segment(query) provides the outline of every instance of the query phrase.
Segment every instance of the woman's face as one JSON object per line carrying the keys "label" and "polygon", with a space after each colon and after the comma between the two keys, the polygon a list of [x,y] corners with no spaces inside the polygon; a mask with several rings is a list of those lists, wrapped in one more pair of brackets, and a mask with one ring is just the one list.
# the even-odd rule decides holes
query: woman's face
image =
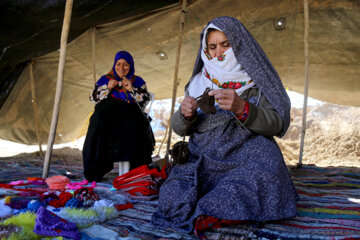
{"label": "woman's face", "polygon": [[207,43],[208,51],[211,57],[212,58],[216,57],[220,57],[223,53],[231,47],[230,44],[230,43],[223,32],[216,30],[217,31],[212,31],[208,33]]}
{"label": "woman's face", "polygon": [[116,62],[115,66],[115,70],[117,74],[120,78],[124,78],[129,72],[130,68],[130,64],[125,60],[124,59],[120,59]]}

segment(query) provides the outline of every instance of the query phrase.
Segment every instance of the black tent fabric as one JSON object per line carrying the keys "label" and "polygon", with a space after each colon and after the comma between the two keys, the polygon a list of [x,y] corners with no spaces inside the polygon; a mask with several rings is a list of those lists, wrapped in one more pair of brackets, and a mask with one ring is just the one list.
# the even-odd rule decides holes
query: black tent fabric
{"label": "black tent fabric", "polygon": [[[60,43],[60,36],[64,12],[65,0],[47,0],[43,1],[21,0],[5,0],[0,2],[0,30],[1,30],[0,43],[0,109],[20,74],[30,59],[41,56],[55,50],[59,49]],[[177,0],[167,0],[153,1],[141,0],[137,1],[125,0],[120,1],[112,0],[83,0],[79,1],[74,1],[73,10],[69,35],[69,43],[90,27],[127,18],[145,13],[178,2]]]}
{"label": "black tent fabric", "polygon": [[[136,73],[146,81],[149,91],[154,93],[156,99],[170,98],[172,93],[181,8],[181,2],[175,1],[74,1],[66,59],[63,90],[55,143],[69,142],[84,135],[87,128],[87,120],[94,107],[87,99],[93,87],[94,80],[110,70],[116,52],[122,49],[132,53],[136,66]],[[59,37],[65,1],[13,1],[7,0],[0,3],[2,34],[0,38],[0,138],[27,144],[45,143],[48,137],[54,98],[59,57]],[[304,88],[304,10],[301,0],[236,1],[226,0],[219,0],[215,2],[208,0],[194,0],[189,2],[185,15],[185,20],[178,76],[177,96],[181,96],[190,77],[199,44],[199,34],[209,20],[219,16],[234,16],[242,22],[260,44],[279,74],[285,87],[293,91],[302,93]],[[310,25],[309,40],[310,50],[309,81],[309,96],[332,103],[355,106],[360,106],[360,66],[360,1],[334,0],[309,1],[309,17]],[[30,84],[30,61],[33,71],[38,113],[34,114],[33,99]],[[39,124],[39,141],[36,134],[35,117]],[[281,19],[283,28],[277,27]]]}

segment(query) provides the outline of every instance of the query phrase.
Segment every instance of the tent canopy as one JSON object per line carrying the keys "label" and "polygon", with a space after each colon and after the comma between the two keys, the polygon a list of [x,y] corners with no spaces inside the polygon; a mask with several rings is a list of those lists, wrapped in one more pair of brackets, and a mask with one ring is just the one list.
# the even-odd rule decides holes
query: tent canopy
{"label": "tent canopy", "polygon": [[[149,90],[154,93],[156,99],[171,98],[176,49],[178,37],[181,4],[176,1],[110,1],[105,2],[99,1],[75,1],[70,29],[70,41],[67,51],[62,102],[56,139],[56,143],[71,141],[85,133],[87,121],[95,106],[89,102],[88,97],[94,85],[92,67],[92,34],[95,33],[95,42],[96,74],[97,78],[110,71],[115,53],[120,50],[128,50],[134,57],[136,74],[142,76],[147,83]],[[37,143],[30,83],[30,60],[32,60],[35,83],[41,141],[45,143],[48,135],[54,99],[59,55],[58,51],[64,5],[64,1],[48,1],[44,4],[9,0],[4,3],[10,13],[5,14],[6,22],[2,21],[2,28],[14,29],[1,39],[2,49],[0,67],[0,84],[2,105],[0,111],[0,138],[30,144]],[[296,0],[241,1],[219,0],[215,2],[208,0],[198,0],[190,2],[187,10],[180,57],[178,95],[183,95],[183,89],[191,74],[199,44],[199,34],[208,21],[215,17],[224,15],[236,17],[245,25],[258,41],[279,73],[287,89],[302,93],[304,88],[304,21],[302,1]],[[318,99],[338,104],[360,106],[360,26],[360,5],[359,1],[335,0],[309,1],[310,17],[310,45],[309,96]],[[14,19],[18,5],[30,10],[23,19],[20,13]],[[285,28],[276,31],[276,22],[279,18],[284,20]],[[24,25],[27,19],[33,19],[32,23],[41,28],[31,28],[32,24]],[[168,57],[162,60],[158,57],[162,51]]]}

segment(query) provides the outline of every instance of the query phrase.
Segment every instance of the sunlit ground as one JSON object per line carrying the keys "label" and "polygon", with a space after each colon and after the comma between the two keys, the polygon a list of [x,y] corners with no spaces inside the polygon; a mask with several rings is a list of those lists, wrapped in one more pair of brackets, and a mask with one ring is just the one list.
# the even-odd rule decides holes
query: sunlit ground
{"label": "sunlit ground", "polygon": [[[30,153],[39,151],[39,146],[37,145],[29,145],[21,144],[13,142],[0,139],[0,157],[8,157],[17,155],[23,153]],[[62,148],[67,147],[73,148],[81,150],[84,142],[84,137],[79,138],[79,139],[69,143],[59,144],[55,144],[52,149],[58,149]],[[42,145],[42,150],[45,152],[47,148],[46,145]]]}

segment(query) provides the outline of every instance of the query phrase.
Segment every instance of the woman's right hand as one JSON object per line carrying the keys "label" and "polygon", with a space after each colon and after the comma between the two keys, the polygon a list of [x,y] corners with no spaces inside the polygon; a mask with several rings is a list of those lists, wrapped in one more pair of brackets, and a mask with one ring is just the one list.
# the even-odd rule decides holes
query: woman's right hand
{"label": "woman's right hand", "polygon": [[115,79],[110,79],[107,85],[110,90],[114,88],[114,87],[118,85],[118,81],[114,80]]}
{"label": "woman's right hand", "polygon": [[198,108],[196,100],[193,97],[189,96],[185,96],[183,101],[181,105],[181,112],[183,116],[187,119],[191,119],[192,118],[196,115],[197,109]]}

